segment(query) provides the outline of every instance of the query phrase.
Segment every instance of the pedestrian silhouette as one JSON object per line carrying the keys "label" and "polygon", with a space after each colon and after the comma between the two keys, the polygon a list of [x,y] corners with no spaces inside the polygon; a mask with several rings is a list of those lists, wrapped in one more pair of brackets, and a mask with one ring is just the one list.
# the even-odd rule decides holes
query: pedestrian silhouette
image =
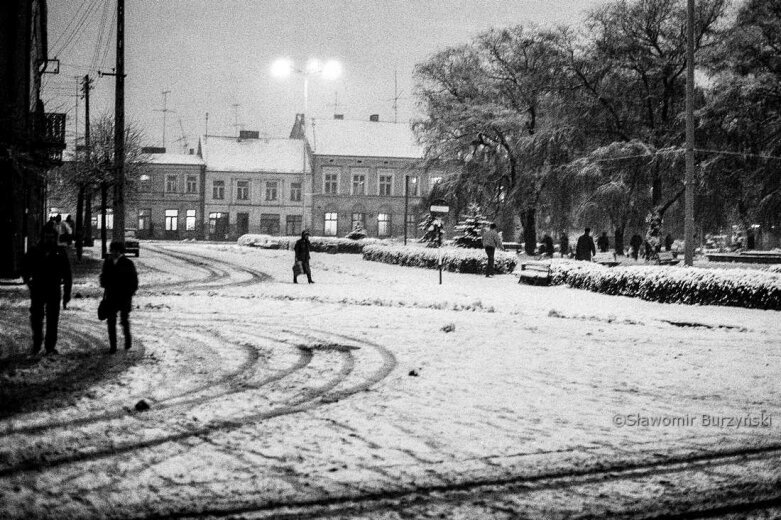
{"label": "pedestrian silhouette", "polygon": [[110,255],[105,259],[100,277],[100,284],[104,289],[104,297],[107,313],[107,322],[110,350],[113,354],[116,350],[117,345],[116,330],[116,323],[117,313],[119,313],[124,336],[126,350],[131,348],[132,344],[129,316],[132,306],[132,298],[138,287],[138,278],[134,263],[124,255],[124,243],[118,242],[112,242],[109,249]]}

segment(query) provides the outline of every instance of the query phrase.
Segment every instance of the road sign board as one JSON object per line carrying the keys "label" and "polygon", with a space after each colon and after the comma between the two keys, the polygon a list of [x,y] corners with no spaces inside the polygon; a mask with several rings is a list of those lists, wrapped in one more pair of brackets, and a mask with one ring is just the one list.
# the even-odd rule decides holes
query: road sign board
{"label": "road sign board", "polygon": [[443,205],[432,205],[430,208],[430,212],[433,213],[448,213],[449,211],[449,206]]}

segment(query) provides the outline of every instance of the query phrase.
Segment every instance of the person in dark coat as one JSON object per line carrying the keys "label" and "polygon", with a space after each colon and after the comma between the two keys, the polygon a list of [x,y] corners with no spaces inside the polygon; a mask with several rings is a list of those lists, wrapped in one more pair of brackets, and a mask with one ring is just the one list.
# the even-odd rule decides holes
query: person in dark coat
{"label": "person in dark coat", "polygon": [[62,300],[63,309],[67,308],[67,304],[70,300],[72,284],[72,274],[69,260],[64,250],[57,246],[58,233],[54,224],[47,224],[42,231],[40,244],[26,253],[22,267],[22,277],[29,289],[31,301],[30,312],[30,321],[33,338],[32,355],[37,354],[44,343],[43,326],[44,315],[46,318],[45,350],[47,354],[57,354],[56,346],[58,330],[60,300]]}
{"label": "person in dark coat", "polygon": [[561,257],[564,258],[569,254],[569,242],[568,237],[566,233],[562,233],[560,239],[560,249]]}
{"label": "person in dark coat", "polygon": [[116,352],[117,341],[116,334],[116,325],[117,311],[119,313],[125,341],[125,350],[130,349],[132,345],[129,316],[132,306],[132,298],[138,287],[138,280],[137,273],[134,263],[124,255],[124,242],[112,242],[109,249],[110,255],[104,262],[100,278],[100,284],[104,289],[104,297],[107,307],[107,324],[110,348],[110,352]]}
{"label": "person in dark coat", "polygon": [[[294,247],[295,253],[295,261],[300,263],[301,267],[301,272],[306,274],[309,284],[314,283],[311,276],[310,261],[310,243],[309,238],[310,234],[308,230],[304,230],[300,239],[296,242]],[[294,273],[294,283],[298,283],[297,278],[298,275]]]}
{"label": "person in dark coat", "polygon": [[504,249],[501,237],[496,230],[497,228],[496,223],[491,223],[488,229],[484,230],[482,237],[482,243],[487,256],[486,277],[493,277],[495,251],[498,249],[502,250]]}
{"label": "person in dark coat", "polygon": [[638,234],[634,234],[630,240],[631,254],[634,260],[638,260],[639,251],[643,243],[642,237]]}
{"label": "person in dark coat", "polygon": [[664,243],[665,247],[665,251],[671,251],[674,240],[672,236],[673,235],[668,234],[665,238],[665,242]]}
{"label": "person in dark coat", "polygon": [[597,239],[597,247],[599,248],[600,252],[607,252],[609,248],[609,239],[607,235],[607,232],[603,232],[601,236]]}
{"label": "person in dark coat", "polygon": [[545,234],[542,241],[544,245],[544,252],[547,257],[552,257],[554,253],[554,246],[552,236],[551,238],[549,234]]}
{"label": "person in dark coat", "polygon": [[580,260],[591,261],[592,255],[596,254],[596,250],[593,239],[590,235],[590,228],[585,228],[584,234],[579,237],[576,246],[576,260]]}

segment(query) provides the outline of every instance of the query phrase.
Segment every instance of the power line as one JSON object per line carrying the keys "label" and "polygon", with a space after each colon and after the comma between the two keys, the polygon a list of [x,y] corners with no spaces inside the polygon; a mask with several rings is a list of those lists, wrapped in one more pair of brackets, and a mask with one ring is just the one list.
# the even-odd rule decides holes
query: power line
{"label": "power line", "polygon": [[97,8],[98,4],[98,0],[93,0],[89,7],[84,11],[69,37],[64,44],[63,44],[55,51],[55,56],[62,54],[74,43],[78,40],[83,33],[81,32],[91,15]]}

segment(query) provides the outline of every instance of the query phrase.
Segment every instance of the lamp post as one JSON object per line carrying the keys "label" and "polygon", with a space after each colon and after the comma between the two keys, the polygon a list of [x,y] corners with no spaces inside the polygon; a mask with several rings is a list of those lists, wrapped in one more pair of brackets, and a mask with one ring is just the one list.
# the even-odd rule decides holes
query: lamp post
{"label": "lamp post", "polygon": [[306,115],[308,111],[308,101],[309,77],[315,75],[321,76],[326,79],[336,79],[341,75],[342,67],[338,61],[330,60],[324,63],[316,59],[310,59],[303,68],[297,67],[291,59],[282,58],[275,61],[271,67],[271,73],[273,77],[284,78],[294,73],[301,75],[303,80],[304,107],[300,123],[301,125],[303,148],[302,156],[303,158],[301,192],[302,204],[302,227],[307,228],[307,205],[306,201],[307,196],[311,197],[313,192],[313,182],[310,177],[310,185],[308,194],[304,189],[306,182],[307,159],[306,140]]}

